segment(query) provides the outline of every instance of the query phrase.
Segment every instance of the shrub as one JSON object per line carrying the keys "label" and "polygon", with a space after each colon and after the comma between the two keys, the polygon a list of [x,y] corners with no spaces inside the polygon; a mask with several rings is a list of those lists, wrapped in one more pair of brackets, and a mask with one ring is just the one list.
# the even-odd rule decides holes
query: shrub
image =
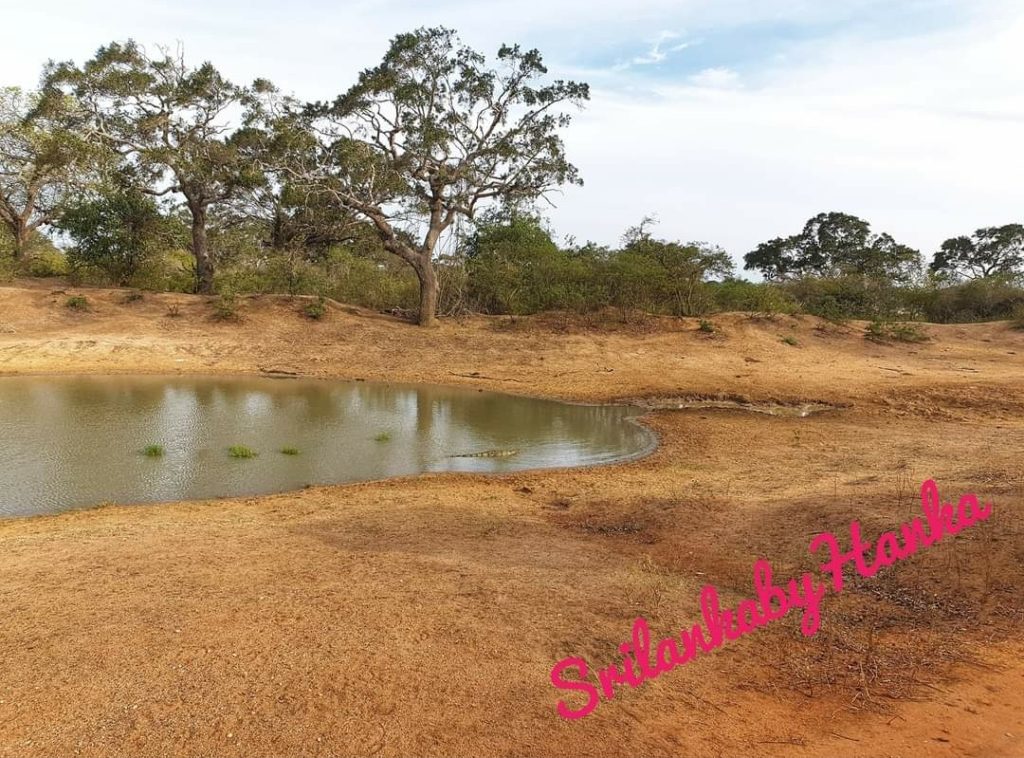
{"label": "shrub", "polygon": [[927,341],[929,338],[918,325],[910,323],[891,323],[875,320],[870,323],[865,331],[865,339],[880,343],[889,342],[918,343]]}
{"label": "shrub", "polygon": [[89,309],[89,303],[87,297],[80,295],[75,295],[67,298],[64,305],[71,310],[84,311]]}
{"label": "shrub", "polygon": [[702,318],[699,322],[698,329],[699,332],[707,334],[714,334],[717,330],[715,326],[712,322]]}
{"label": "shrub", "polygon": [[307,303],[303,309],[303,314],[308,318],[312,320],[321,320],[326,314],[326,302],[324,297],[320,296],[314,301]]}
{"label": "shrub", "polygon": [[740,311],[766,315],[793,314],[799,310],[799,305],[792,295],[778,285],[771,283],[758,283],[734,279],[730,279],[719,283],[710,284],[716,308],[721,311]]}
{"label": "shrub", "polygon": [[375,441],[381,443],[390,441],[391,437],[390,433],[385,431],[377,434],[374,438]]}
{"label": "shrub", "polygon": [[964,323],[1005,319],[1011,317],[1017,307],[1024,307],[1024,290],[1003,278],[993,277],[986,279],[981,279],[957,285],[942,287],[934,285],[907,291],[907,297],[915,302],[927,321],[937,323]]}
{"label": "shrub", "polygon": [[236,299],[233,294],[222,294],[214,301],[212,318],[217,321],[225,322],[230,321],[239,321],[238,307]]}
{"label": "shrub", "polygon": [[1020,330],[1024,330],[1024,303],[1015,308],[1011,321],[1011,327]]}
{"label": "shrub", "polygon": [[250,459],[257,456],[258,452],[244,445],[233,445],[228,448],[228,453],[230,457],[238,459]]}
{"label": "shrub", "polygon": [[790,346],[798,346],[799,344],[798,340],[790,335],[783,338],[782,342]]}
{"label": "shrub", "polygon": [[152,444],[145,447],[142,452],[144,456],[152,458],[158,457],[162,457],[165,453],[164,447],[156,444]]}
{"label": "shrub", "polygon": [[31,252],[22,263],[22,270],[30,277],[55,277],[66,276],[69,271],[68,260],[61,252],[55,249],[42,248]]}
{"label": "shrub", "polygon": [[177,318],[181,316],[180,309],[177,304],[172,304],[168,306],[166,314],[167,317],[172,318]]}

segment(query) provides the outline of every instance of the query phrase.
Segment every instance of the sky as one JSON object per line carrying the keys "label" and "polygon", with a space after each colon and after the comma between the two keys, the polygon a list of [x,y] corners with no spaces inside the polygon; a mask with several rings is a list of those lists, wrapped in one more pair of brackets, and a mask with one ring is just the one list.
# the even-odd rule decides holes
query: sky
{"label": "sky", "polygon": [[546,212],[558,236],[615,245],[624,230],[648,214],[658,217],[658,237],[720,244],[738,260],[763,240],[797,233],[811,215],[834,210],[852,213],[930,256],[944,239],[987,226],[1024,221],[1024,3],[1016,0],[643,0],[616,3],[582,0],[440,0],[428,4],[409,0],[340,1],[194,0],[49,0],[45,3],[19,3],[3,13],[8,33],[0,50],[0,85],[34,86],[47,59],[84,61],[104,42],[133,38],[146,45],[182,43],[190,61],[210,60],[236,82],[268,77],[283,90],[312,101],[331,98],[351,85],[360,70],[377,64],[393,35],[425,25],[454,27],[465,43],[491,55],[503,41],[540,49],[552,76],[590,82],[593,97],[564,135],[570,160],[579,168],[585,184],[554,196]]}

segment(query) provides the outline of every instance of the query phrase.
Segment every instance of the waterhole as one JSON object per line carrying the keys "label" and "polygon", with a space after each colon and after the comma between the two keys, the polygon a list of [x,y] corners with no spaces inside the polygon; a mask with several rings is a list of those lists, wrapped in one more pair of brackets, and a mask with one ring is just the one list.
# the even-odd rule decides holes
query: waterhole
{"label": "waterhole", "polygon": [[308,485],[338,483],[442,471],[498,473],[527,469],[601,464],[640,456],[654,446],[654,435],[633,420],[643,411],[633,407],[576,405],[458,388],[318,380],[221,377],[32,377],[0,377],[0,516],[11,517],[50,513],[105,503],[136,503],[261,494],[293,490]]}

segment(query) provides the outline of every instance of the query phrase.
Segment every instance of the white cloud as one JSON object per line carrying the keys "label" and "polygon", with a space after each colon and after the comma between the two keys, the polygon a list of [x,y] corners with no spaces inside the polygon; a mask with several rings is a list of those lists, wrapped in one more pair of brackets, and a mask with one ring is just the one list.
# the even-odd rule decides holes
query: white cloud
{"label": "white cloud", "polygon": [[702,70],[688,78],[689,83],[697,87],[716,89],[724,89],[736,86],[739,82],[739,74],[731,69],[726,67],[711,67]]}

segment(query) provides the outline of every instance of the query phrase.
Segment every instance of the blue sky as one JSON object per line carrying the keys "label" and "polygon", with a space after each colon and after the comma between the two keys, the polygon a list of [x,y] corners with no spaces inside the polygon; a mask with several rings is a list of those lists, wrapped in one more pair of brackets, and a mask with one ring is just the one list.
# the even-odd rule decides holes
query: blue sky
{"label": "blue sky", "polygon": [[264,75],[303,98],[324,100],[345,89],[361,69],[377,63],[392,34],[426,24],[456,27],[466,42],[488,53],[505,41],[541,48],[553,75],[589,81],[593,100],[565,135],[571,158],[579,167],[586,184],[556,197],[549,215],[558,233],[611,244],[645,213],[659,216],[661,236],[718,242],[738,258],[762,240],[797,231],[808,217],[825,210],[851,211],[930,255],[945,238],[987,225],[1024,221],[1024,150],[1024,6],[1018,0],[636,0],[626,4],[587,0],[442,0],[427,5],[406,0],[256,2],[100,0],[54,0],[7,9],[4,26],[25,32],[7,37],[0,51],[0,84],[32,85],[47,58],[82,60],[103,42],[132,37],[148,45],[182,42],[191,60],[210,59],[238,82]]}

